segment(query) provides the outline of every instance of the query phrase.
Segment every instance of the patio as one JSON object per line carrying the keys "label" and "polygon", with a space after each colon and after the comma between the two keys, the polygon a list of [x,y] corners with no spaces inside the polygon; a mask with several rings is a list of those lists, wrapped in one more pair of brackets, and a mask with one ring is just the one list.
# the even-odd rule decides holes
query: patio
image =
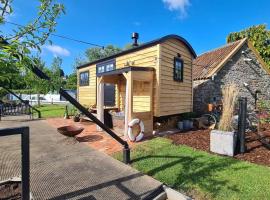
{"label": "patio", "polygon": [[[1,128],[9,127],[30,126],[30,160],[31,190],[32,194],[35,199],[141,199],[158,187],[161,183],[141,173],[101,152],[95,150],[81,143],[71,143],[63,136],[57,133],[56,129],[51,126],[44,120],[37,120],[39,121],[23,122],[5,121],[1,122]],[[0,160],[1,166],[0,174],[1,180],[20,175],[20,137],[13,136],[2,137],[0,141]]]}
{"label": "patio", "polygon": [[[46,122],[52,126],[52,127],[57,128],[61,126],[72,125],[85,128],[83,132],[77,136],[77,141],[75,140],[70,140],[71,143],[77,142],[81,142],[85,143],[91,147],[92,148],[100,151],[110,155],[117,152],[122,151],[122,146],[115,140],[103,131],[97,131],[96,126],[97,125],[92,122],[88,121],[82,122],[75,122],[71,119],[55,118],[48,118],[50,119],[46,119]],[[128,141],[129,146],[132,148],[137,143],[133,143]],[[121,138],[124,139],[124,137],[122,134]],[[118,133],[117,131],[116,134]]]}

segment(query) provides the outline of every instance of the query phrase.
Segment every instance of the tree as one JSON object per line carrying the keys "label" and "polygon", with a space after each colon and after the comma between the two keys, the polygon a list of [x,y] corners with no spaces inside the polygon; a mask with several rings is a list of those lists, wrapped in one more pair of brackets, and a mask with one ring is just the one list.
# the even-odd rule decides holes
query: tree
{"label": "tree", "polygon": [[121,48],[111,45],[109,45],[103,48],[99,48],[95,47],[96,48],[90,48],[85,51],[85,54],[88,62],[90,62],[107,57],[120,52],[121,50]]}
{"label": "tree", "polygon": [[[50,83],[45,80],[41,79],[38,78],[31,70],[27,69],[26,69],[25,73],[24,78],[25,81],[27,86],[26,89],[30,89],[31,90],[35,93],[37,94],[37,98],[38,106],[40,106],[40,94],[47,94],[50,90],[51,88]],[[38,66],[40,70],[44,71],[45,73],[50,74],[50,70],[49,69],[45,67],[45,62],[41,60],[41,58],[37,57],[39,58],[33,58],[34,62],[35,62],[36,66]]]}
{"label": "tree", "polygon": [[253,45],[257,50],[265,62],[268,64],[268,65],[270,69],[270,30],[267,30],[267,29],[266,25],[262,24],[263,25],[252,26],[246,29],[242,30],[238,32],[230,33],[227,37],[227,41],[228,43],[236,41],[240,39],[247,38],[251,41]]}
{"label": "tree", "polygon": [[55,57],[52,62],[51,69],[51,75],[50,73],[51,79],[51,90],[52,92],[57,91],[65,84],[64,77],[64,73],[62,69],[61,70],[62,60],[60,57]]}
{"label": "tree", "polygon": [[[30,22],[25,26],[18,26],[14,29],[12,34],[7,34],[0,30],[0,64],[1,68],[0,73],[0,85],[6,86],[13,78],[10,73],[4,73],[12,69],[16,70],[23,68],[32,68],[36,64],[32,56],[31,49],[37,49],[39,54],[41,50],[41,46],[45,44],[49,37],[51,33],[55,31],[56,21],[59,16],[64,12],[64,6],[61,4],[55,2],[55,0],[40,0],[40,5],[38,8],[38,13],[37,17]],[[13,13],[12,5],[12,0],[0,0],[0,25],[5,25],[7,17]]]}
{"label": "tree", "polygon": [[66,79],[66,82],[65,89],[69,89],[76,90],[77,88],[77,74],[75,73],[71,73],[73,74],[68,75]]}

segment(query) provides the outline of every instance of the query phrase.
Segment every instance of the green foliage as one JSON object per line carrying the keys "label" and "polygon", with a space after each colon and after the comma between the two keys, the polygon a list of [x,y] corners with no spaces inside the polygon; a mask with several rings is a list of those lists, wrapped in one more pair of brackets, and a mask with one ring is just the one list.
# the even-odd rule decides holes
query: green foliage
{"label": "green foliage", "polygon": [[87,57],[88,62],[90,62],[106,57],[113,55],[120,52],[121,50],[122,49],[112,45],[107,45],[109,46],[104,47],[104,49],[95,47],[96,48],[90,48],[85,51],[86,59]]}
{"label": "green foliage", "polygon": [[270,31],[268,30],[267,29],[266,25],[262,24],[263,25],[252,26],[244,30],[238,32],[230,33],[227,37],[227,41],[228,43],[236,41],[240,39],[247,38],[251,41],[253,45],[257,50],[265,62],[268,64],[268,65],[270,69]]}
{"label": "green foliage", "polygon": [[269,124],[270,122],[270,101],[268,100],[260,100],[258,103],[258,109],[259,111],[258,116],[261,124],[267,124],[265,123]]}
{"label": "green foliage", "polygon": [[[132,166],[138,170],[153,177],[162,182],[177,190],[182,191],[194,197],[194,199],[215,199],[219,200],[242,199],[252,200],[255,199],[270,199],[270,181],[270,168],[249,163],[226,157],[209,154],[209,153],[196,150],[186,146],[175,146],[170,140],[162,138],[156,138],[137,145],[132,151]],[[121,160],[122,154],[117,154],[116,157]]]}
{"label": "green foliage", "polygon": [[65,87],[65,89],[73,89],[73,90],[77,89],[77,74],[75,73],[73,73],[68,76],[67,77]]}
{"label": "green foliage", "polygon": [[133,44],[131,43],[129,43],[124,46],[124,50],[132,49],[133,48]]}
{"label": "green foliage", "polygon": [[62,68],[61,70],[62,60],[60,57],[55,57],[53,60],[51,67],[51,71],[50,75],[51,79],[50,90],[53,91],[59,91],[59,90],[65,83],[64,79],[64,74]]}
{"label": "green foliage", "polygon": [[[26,84],[26,89],[29,89],[34,91],[34,93],[43,94],[45,94],[49,92],[50,90],[50,83],[49,83],[45,80],[39,79],[36,75],[32,73],[32,71],[28,69],[25,70],[24,80]],[[35,65],[39,67],[38,68],[42,70],[46,73],[49,73],[49,70],[45,67],[45,63],[40,59],[42,58],[33,58]]]}
{"label": "green foliage", "polygon": [[[21,76],[21,70],[26,73],[26,69],[31,67],[36,64],[32,56],[33,54],[31,50],[36,49],[38,55],[40,52],[40,47],[47,41],[50,34],[55,31],[56,21],[61,14],[64,13],[64,6],[61,4],[55,2],[55,0],[39,0],[40,4],[38,8],[38,13],[37,17],[24,26],[20,26],[13,30],[13,34],[6,34],[0,30],[0,85],[9,86],[9,84],[15,80],[14,76]],[[5,25],[5,20],[13,12],[12,5],[12,0],[0,0],[0,26]]]}

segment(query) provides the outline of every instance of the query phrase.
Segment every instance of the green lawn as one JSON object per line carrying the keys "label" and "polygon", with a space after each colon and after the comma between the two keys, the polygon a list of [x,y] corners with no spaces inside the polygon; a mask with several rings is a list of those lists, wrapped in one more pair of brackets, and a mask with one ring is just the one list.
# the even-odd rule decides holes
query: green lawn
{"label": "green lawn", "polygon": [[[194,197],[197,199],[214,199],[223,200],[234,199],[257,200],[270,199],[270,168],[249,163],[230,158],[210,154],[206,152],[195,150],[186,146],[178,146],[171,144],[170,140],[163,138],[156,138],[139,145],[131,151],[132,160],[133,160],[132,166],[142,172],[147,174],[176,189]],[[115,157],[121,160],[121,155],[116,153]]]}
{"label": "green lawn", "polygon": [[61,117],[63,117],[65,112],[65,105],[49,104],[45,104],[47,105],[42,105],[38,107],[39,106],[35,106],[37,109],[41,111],[41,117],[44,118]]}

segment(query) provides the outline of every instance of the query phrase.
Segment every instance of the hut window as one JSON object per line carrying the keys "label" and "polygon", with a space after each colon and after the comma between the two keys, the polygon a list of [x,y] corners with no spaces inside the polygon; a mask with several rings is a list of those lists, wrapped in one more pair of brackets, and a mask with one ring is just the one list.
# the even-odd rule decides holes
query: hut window
{"label": "hut window", "polygon": [[100,63],[97,64],[97,74],[106,72],[111,71],[115,69],[115,59],[111,59],[111,60]]}
{"label": "hut window", "polygon": [[85,71],[80,73],[79,85],[82,86],[88,86],[89,84],[89,71]]}
{"label": "hut window", "polygon": [[174,58],[174,74],[173,74],[175,82],[176,81],[180,81],[182,82],[183,80],[183,76],[184,64],[182,59],[178,58]]}

